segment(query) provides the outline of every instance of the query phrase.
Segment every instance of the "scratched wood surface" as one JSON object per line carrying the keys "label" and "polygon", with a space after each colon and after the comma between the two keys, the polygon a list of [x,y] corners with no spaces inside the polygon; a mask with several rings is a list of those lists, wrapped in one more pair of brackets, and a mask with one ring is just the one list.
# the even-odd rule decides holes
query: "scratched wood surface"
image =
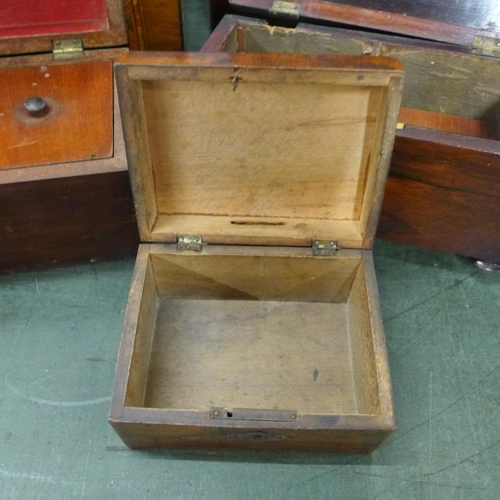
{"label": "scratched wood surface", "polygon": [[131,498],[193,498],[219,499],[225,490],[243,500],[259,498],[297,499],[310,498],[328,499],[353,500],[378,498],[383,500],[460,499],[498,500],[500,484],[500,440],[498,388],[500,384],[500,343],[498,338],[500,283],[498,276],[480,273],[466,261],[453,256],[380,241],[375,244],[375,260],[389,353],[398,430],[370,457],[229,452],[214,454],[203,452],[136,452],[127,450],[106,421],[129,286],[135,259],[0,277],[0,498],[31,500],[44,497],[53,500],[72,498],[123,499],[125,490]]}
{"label": "scratched wood surface", "polygon": [[[111,61],[93,61],[64,65],[30,66],[22,68],[8,68],[0,70],[0,87],[4,89],[6,96],[0,104],[0,136],[2,140],[0,151],[0,168],[19,167],[95,159],[108,158],[113,155],[113,73]],[[37,97],[42,98],[46,102],[47,112],[42,116],[32,116],[24,106],[26,101]]]}

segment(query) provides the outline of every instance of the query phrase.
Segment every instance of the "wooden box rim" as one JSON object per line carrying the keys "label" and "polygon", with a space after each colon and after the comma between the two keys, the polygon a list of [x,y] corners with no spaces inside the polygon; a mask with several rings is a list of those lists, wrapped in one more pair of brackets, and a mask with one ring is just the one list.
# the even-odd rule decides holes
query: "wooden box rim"
{"label": "wooden box rim", "polygon": [[[348,27],[356,26],[391,33],[444,42],[465,47],[472,48],[476,36],[496,39],[500,40],[500,30],[496,27],[493,18],[487,26],[492,26],[492,29],[484,29],[411,15],[395,13],[384,9],[382,2],[379,9],[364,8],[356,5],[350,5],[328,0],[290,0],[283,3],[299,4],[299,8],[291,21],[304,20],[320,21],[324,23],[339,23]],[[229,0],[229,4],[235,8],[263,12],[274,18],[280,17],[273,13],[274,0]],[[289,23],[291,18],[287,18]]]}
{"label": "wooden box rim", "polygon": [[[143,242],[175,242],[180,235],[196,234],[202,237],[203,243],[288,246],[311,246],[312,241],[323,238],[325,233],[284,231],[280,224],[272,223],[263,230],[249,226],[238,233],[225,230],[223,226],[214,230],[213,215],[195,214],[197,230],[193,232],[192,227],[175,226],[176,230],[163,229],[162,215],[156,213],[156,199],[154,166],[151,159],[149,140],[142,84],[164,80],[168,82],[216,82],[229,87],[233,86],[235,72],[252,83],[264,81],[272,74],[279,80],[282,74],[287,83],[304,81],[312,77],[317,78],[319,84],[335,84],[358,88],[379,86],[387,99],[378,107],[377,122],[381,128],[380,137],[372,152],[375,179],[369,210],[360,238],[353,240],[330,232],[326,238],[338,240],[341,248],[371,248],[380,212],[395,133],[403,80],[403,70],[397,61],[387,58],[359,56],[325,56],[266,54],[229,54],[149,53],[131,52],[119,58],[115,67],[128,161],[140,235]],[[239,76],[237,83],[244,92],[244,84]]]}
{"label": "wooden box rim", "polygon": [[126,45],[127,41],[127,35],[124,9],[122,0],[104,0],[107,13],[108,29],[101,31],[74,32],[24,36],[0,37],[0,56],[31,54],[49,52],[53,51],[52,42],[56,40],[73,39],[82,39],[84,49],[113,47]]}

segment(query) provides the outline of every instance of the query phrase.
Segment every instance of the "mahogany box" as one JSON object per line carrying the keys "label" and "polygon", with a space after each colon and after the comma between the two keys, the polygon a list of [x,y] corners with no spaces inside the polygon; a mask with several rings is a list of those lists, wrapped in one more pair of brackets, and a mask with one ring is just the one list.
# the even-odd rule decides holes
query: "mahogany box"
{"label": "mahogany box", "polygon": [[255,54],[130,53],[117,61],[116,72],[128,160],[141,239],[118,358],[109,421],[126,445],[134,448],[191,447],[370,452],[395,429],[389,371],[372,255],[372,246],[385,187],[402,91],[403,73],[397,60],[369,57]]}
{"label": "mahogany box", "polygon": [[122,1],[118,0],[59,1],[53,0],[3,0],[0,6],[0,84],[2,91],[0,107],[0,272],[15,271],[56,263],[69,263],[130,254],[135,251],[138,238],[126,162],[118,103],[115,93],[113,61],[126,51],[127,40]]}
{"label": "mahogany box", "polygon": [[[497,228],[500,210],[500,34],[492,19],[495,7],[487,2],[458,2],[453,7],[435,2],[381,2],[376,0],[361,2],[320,2],[316,1],[274,2],[255,0],[231,0],[232,4],[254,6],[260,12],[266,11],[273,25],[261,20],[227,15],[206,43],[203,51],[347,54],[352,55],[369,54],[397,59],[405,69],[406,81],[391,167],[377,236],[391,240],[459,254],[493,262],[500,262],[500,233]],[[299,23],[293,28],[278,26],[286,19],[322,21],[333,21],[440,40],[447,43]],[[450,19],[464,25],[450,25]]]}

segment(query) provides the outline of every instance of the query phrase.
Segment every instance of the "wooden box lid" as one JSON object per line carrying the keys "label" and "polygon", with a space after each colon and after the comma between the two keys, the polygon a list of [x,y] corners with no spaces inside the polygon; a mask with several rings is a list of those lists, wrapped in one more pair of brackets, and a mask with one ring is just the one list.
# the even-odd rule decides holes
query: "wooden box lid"
{"label": "wooden box lid", "polygon": [[230,0],[229,3],[236,7],[267,13],[271,16],[292,19],[316,20],[325,23],[339,23],[445,42],[467,47],[481,53],[496,52],[500,56],[500,12],[498,0],[456,0],[452,4],[439,0],[401,0],[390,2],[381,0]]}
{"label": "wooden box lid", "polygon": [[392,150],[401,95],[403,73],[398,61],[386,58],[265,54],[237,54],[133,53],[121,57],[116,66],[117,82],[131,179],[141,240],[152,242],[175,242],[180,235],[200,235],[204,242],[217,243],[310,246],[313,240],[336,240],[341,248],[370,248],[375,234]]}
{"label": "wooden box lid", "polygon": [[1,0],[0,5],[0,55],[29,54],[52,51],[52,42],[56,40],[78,38],[82,39],[84,48],[110,47],[126,44],[127,40],[122,0],[66,0],[62,2],[58,0]]}

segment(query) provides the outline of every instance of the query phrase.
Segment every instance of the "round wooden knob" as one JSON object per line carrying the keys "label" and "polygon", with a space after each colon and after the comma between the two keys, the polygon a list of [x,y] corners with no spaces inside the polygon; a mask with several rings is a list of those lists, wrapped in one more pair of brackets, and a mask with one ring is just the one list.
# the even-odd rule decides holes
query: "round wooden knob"
{"label": "round wooden knob", "polygon": [[43,98],[39,97],[34,97],[25,101],[24,106],[31,116],[36,117],[41,117],[47,114],[49,110],[49,107],[47,103]]}

